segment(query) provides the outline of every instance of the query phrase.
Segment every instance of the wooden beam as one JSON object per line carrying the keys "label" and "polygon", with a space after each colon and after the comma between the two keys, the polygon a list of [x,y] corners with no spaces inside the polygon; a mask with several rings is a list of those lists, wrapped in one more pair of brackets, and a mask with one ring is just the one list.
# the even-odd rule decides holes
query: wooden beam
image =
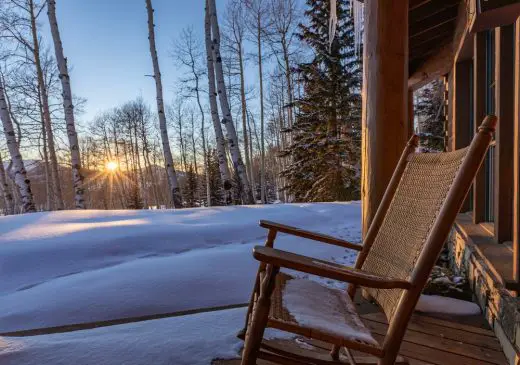
{"label": "wooden beam", "polygon": [[409,18],[410,16],[410,23],[414,23],[423,19],[431,16],[450,7],[454,6],[458,6],[461,0],[443,0],[441,3],[432,1],[426,3],[410,11]]}
{"label": "wooden beam", "polygon": [[495,33],[496,40],[495,45],[496,49],[495,54],[496,66],[495,70],[496,114],[500,121],[496,132],[495,169],[494,210],[495,240],[499,243],[512,240],[513,190],[513,167],[512,162],[514,158],[513,149],[514,143],[514,80],[512,76],[514,71],[514,25],[496,28]]}
{"label": "wooden beam", "polygon": [[429,43],[433,42],[437,39],[442,38],[448,38],[452,39],[454,33],[455,25],[453,22],[449,22],[438,28],[430,32],[426,32],[414,38],[410,39],[410,50],[425,43]]}
{"label": "wooden beam", "polygon": [[459,6],[458,17],[456,23],[454,35],[454,42],[453,42],[455,53],[455,60],[458,62],[464,60],[470,60],[473,55],[473,37],[471,33],[470,35],[468,24],[468,10],[466,6],[467,4],[466,2],[462,1]]}
{"label": "wooden beam", "polygon": [[363,235],[367,232],[407,141],[408,131],[408,38],[408,0],[395,0],[389,1],[365,0],[365,36],[362,126],[362,165]]}
{"label": "wooden beam", "polygon": [[[474,133],[478,132],[478,127],[485,116],[486,92],[487,87],[486,82],[486,34],[482,32],[474,34],[473,67],[473,104],[474,126]],[[476,176],[473,186],[473,223],[477,224],[485,221],[486,217],[486,212],[485,193],[486,185],[485,166],[483,164]]]}
{"label": "wooden beam", "polygon": [[432,0],[410,0],[409,3],[409,10],[412,11],[420,7],[433,2]]}
{"label": "wooden beam", "polygon": [[422,64],[419,66],[410,70],[411,75],[408,81],[408,87],[411,89],[416,90],[436,79],[438,79],[449,73],[453,65],[453,50],[451,45],[447,45],[438,52]]}
{"label": "wooden beam", "polygon": [[520,283],[520,17],[516,22],[514,43],[515,45],[515,52],[514,101],[515,108],[514,115],[514,159],[513,163],[514,169],[514,184],[513,213],[514,217],[513,226],[513,279],[516,283]]}
{"label": "wooden beam", "polygon": [[410,38],[415,37],[423,33],[431,30],[436,29],[444,24],[449,22],[453,22],[457,18],[458,12],[458,7],[452,7],[445,9],[430,17],[424,19],[411,25],[409,30]]}
{"label": "wooden beam", "polygon": [[449,36],[437,40],[433,44],[428,42],[423,44],[423,45],[412,48],[410,51],[409,57],[410,61],[420,59],[427,59],[431,55],[437,54],[444,46],[452,44],[452,38]]}
{"label": "wooden beam", "polygon": [[492,1],[476,0],[480,2],[481,6],[474,9],[475,14],[471,20],[470,28],[472,32],[477,32],[513,24],[520,15],[520,2],[513,0],[496,0]]}

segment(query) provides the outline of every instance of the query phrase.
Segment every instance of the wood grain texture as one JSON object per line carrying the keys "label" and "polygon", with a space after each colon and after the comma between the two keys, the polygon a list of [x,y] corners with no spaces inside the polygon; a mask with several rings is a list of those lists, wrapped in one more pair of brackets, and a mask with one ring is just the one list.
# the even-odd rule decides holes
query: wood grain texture
{"label": "wood grain texture", "polygon": [[[482,120],[485,116],[486,94],[486,34],[481,32],[474,35],[473,66],[473,113],[474,121]],[[485,173],[485,168],[481,167],[475,178],[473,186],[473,222],[477,224],[485,221],[486,216],[485,212],[485,190],[486,186]],[[477,133],[478,123],[474,123],[474,133]]]}
{"label": "wood grain texture", "polygon": [[288,234],[312,240],[331,244],[346,248],[353,249],[358,251],[362,251],[362,246],[358,244],[353,243],[328,235],[323,234],[309,231],[294,227],[289,226],[282,224],[265,220],[261,220],[259,224],[262,227],[274,231]]}
{"label": "wood grain texture", "polygon": [[375,288],[389,289],[393,288],[410,289],[413,287],[410,282],[398,279],[383,277],[361,270],[353,268],[349,268],[341,265],[296,254],[272,248],[261,246],[256,246],[253,251],[253,255],[256,259],[265,263],[308,273],[355,284]]}
{"label": "wood grain texture", "polygon": [[[453,136],[452,143],[453,143],[452,150],[460,149],[468,146],[471,142],[472,134],[470,130],[471,106],[470,82],[471,74],[471,61],[465,61],[456,64],[454,68],[453,91],[454,98],[452,101],[453,112],[452,135]],[[470,210],[470,203],[469,199],[466,199],[461,209],[461,212],[465,212]]]}
{"label": "wood grain texture", "polygon": [[381,1],[377,0],[365,0],[365,25],[364,68],[362,130],[362,192],[363,210],[362,214],[363,236],[366,234],[392,176],[408,137],[408,25],[408,0]]}
{"label": "wood grain texture", "polygon": [[495,58],[496,66],[495,70],[496,114],[500,122],[496,132],[495,167],[494,209],[495,237],[496,242],[501,243],[512,240],[513,192],[513,181],[514,137],[514,77],[512,77],[514,70],[514,49],[513,45],[514,35],[514,25],[495,29]]}

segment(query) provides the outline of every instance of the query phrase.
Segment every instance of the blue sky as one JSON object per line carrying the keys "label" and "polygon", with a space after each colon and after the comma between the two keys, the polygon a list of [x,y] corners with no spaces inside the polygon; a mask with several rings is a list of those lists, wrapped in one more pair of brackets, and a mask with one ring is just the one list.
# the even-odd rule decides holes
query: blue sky
{"label": "blue sky", "polygon": [[[155,108],[155,88],[153,79],[145,76],[153,73],[148,45],[145,0],[57,0],[57,15],[65,53],[71,68],[71,81],[74,94],[87,98],[86,113],[81,119],[89,121],[100,112],[141,95]],[[204,0],[183,1],[179,0],[152,0],[155,11],[156,39],[166,102],[175,98],[175,80],[180,75],[170,56],[173,41],[184,27],[192,25],[196,33],[202,37],[204,24]],[[48,29],[46,14],[42,14],[40,22],[44,28],[43,33],[47,45],[52,47],[51,38]],[[223,15],[225,0],[218,0],[219,17]]]}

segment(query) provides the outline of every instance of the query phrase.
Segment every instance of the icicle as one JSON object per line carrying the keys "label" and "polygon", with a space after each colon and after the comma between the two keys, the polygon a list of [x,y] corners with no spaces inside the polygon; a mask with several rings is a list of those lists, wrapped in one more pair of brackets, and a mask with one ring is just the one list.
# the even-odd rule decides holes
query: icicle
{"label": "icicle", "polygon": [[354,25],[354,39],[356,54],[358,56],[360,56],[362,41],[363,30],[364,12],[364,4],[357,0],[351,0],[351,11],[353,11]]}
{"label": "icicle", "polygon": [[[354,40],[356,56],[360,56],[361,50],[363,29],[364,11],[364,6],[362,2],[358,0],[350,0],[350,14],[353,18],[354,24]],[[330,0],[330,8],[329,31],[329,51],[331,47],[335,36],[337,25],[337,0]]]}
{"label": "icicle", "polygon": [[337,26],[337,0],[330,0],[330,8],[329,29],[329,50],[330,52],[331,48],[335,35]]}

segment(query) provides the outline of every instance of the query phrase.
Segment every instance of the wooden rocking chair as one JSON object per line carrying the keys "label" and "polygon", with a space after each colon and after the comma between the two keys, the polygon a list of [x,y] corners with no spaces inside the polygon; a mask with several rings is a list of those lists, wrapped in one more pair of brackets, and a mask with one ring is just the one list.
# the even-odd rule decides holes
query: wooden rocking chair
{"label": "wooden rocking chair", "polygon": [[[419,138],[413,135],[404,151],[365,238],[363,246],[332,237],[262,220],[259,225],[269,230],[265,246],[255,246],[253,254],[260,264],[246,319],[245,340],[241,365],[255,365],[257,358],[288,365],[307,364],[373,364],[386,365],[407,363],[398,353],[412,313],[476,174],[485,156],[497,122],[496,116],[487,116],[469,147],[452,152],[440,153],[415,153]],[[275,249],[273,245],[278,231],[284,233],[360,251],[354,268]],[[332,349],[329,356],[311,355],[312,351],[290,352],[282,348],[274,347],[263,341],[264,331],[267,326],[329,343]],[[358,286],[382,308],[390,324],[382,345],[375,339],[359,317],[352,301]],[[298,279],[284,273],[278,273],[282,267],[349,283],[348,294],[305,279]],[[365,353],[368,357],[354,359],[351,350]]]}

